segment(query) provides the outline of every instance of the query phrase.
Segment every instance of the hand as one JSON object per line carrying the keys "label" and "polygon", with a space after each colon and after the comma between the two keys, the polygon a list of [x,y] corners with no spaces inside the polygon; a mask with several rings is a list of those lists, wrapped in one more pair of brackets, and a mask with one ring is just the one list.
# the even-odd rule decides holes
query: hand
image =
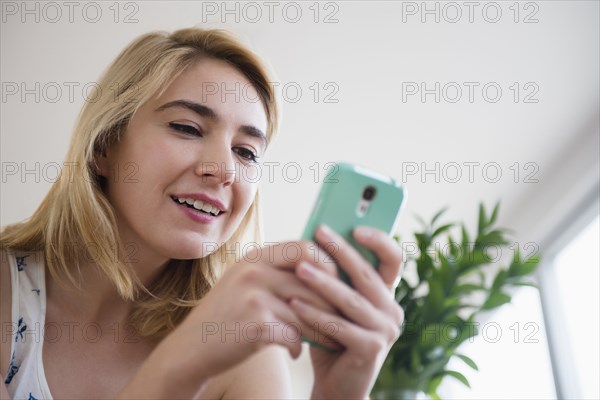
{"label": "hand", "polygon": [[254,250],[228,268],[216,284],[186,318],[161,344],[170,358],[178,360],[179,381],[200,382],[202,377],[215,375],[239,363],[265,346],[276,343],[287,348],[294,359],[302,350],[300,334],[320,342],[327,342],[327,338],[296,315],[289,303],[292,297],[301,299],[315,308],[331,314],[337,313],[333,307],[297,278],[294,272],[298,262],[310,262],[323,270],[333,270],[335,266],[332,259],[327,266],[327,259],[318,256],[316,243],[305,241],[283,243]]}
{"label": "hand", "polygon": [[300,299],[292,299],[291,304],[298,315],[310,326],[335,326],[336,330],[330,337],[343,346],[343,350],[333,352],[312,346],[310,350],[315,379],[312,398],[367,398],[383,363],[391,347],[399,336],[404,313],[393,297],[394,285],[397,285],[402,259],[402,255],[399,246],[382,231],[366,227],[357,228],[354,232],[354,239],[360,244],[374,251],[380,260],[379,271],[375,270],[357,251],[342,238],[328,228],[321,226],[316,233],[317,242],[323,246],[329,243],[335,243],[338,250],[332,255],[349,276],[354,288],[350,287],[332,274],[313,267],[308,262],[300,262],[296,268],[296,274],[311,288],[334,306],[340,313],[329,313],[304,302]]}

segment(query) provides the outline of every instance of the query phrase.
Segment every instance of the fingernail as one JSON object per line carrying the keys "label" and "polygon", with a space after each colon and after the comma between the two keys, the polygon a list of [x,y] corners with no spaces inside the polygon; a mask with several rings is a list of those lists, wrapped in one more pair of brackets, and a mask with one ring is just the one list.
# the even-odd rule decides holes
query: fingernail
{"label": "fingernail", "polygon": [[316,272],[316,271],[315,267],[314,267],[308,263],[303,261],[298,264],[299,273],[301,277],[306,278],[311,278],[315,276]]}
{"label": "fingernail", "polygon": [[303,308],[305,307],[305,303],[299,299],[298,298],[294,298],[290,300],[290,305],[299,308]]}
{"label": "fingernail", "polygon": [[357,236],[363,238],[368,238],[372,237],[373,233],[371,229],[367,227],[356,227],[354,231]]}
{"label": "fingernail", "polygon": [[322,223],[319,227],[321,231],[326,237],[331,238],[333,237],[333,233],[332,229],[328,226],[323,224]]}

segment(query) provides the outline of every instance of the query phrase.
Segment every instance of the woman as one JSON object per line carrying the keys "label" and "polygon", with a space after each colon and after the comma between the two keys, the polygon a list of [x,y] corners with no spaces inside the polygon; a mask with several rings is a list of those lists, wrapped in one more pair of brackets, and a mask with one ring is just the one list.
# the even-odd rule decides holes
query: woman
{"label": "woman", "polygon": [[[290,242],[253,250],[242,256],[233,251],[241,240],[259,240],[257,180],[244,178],[256,171],[277,127],[278,111],[269,78],[258,58],[224,31],[194,29],[166,33],[147,33],[131,43],[107,70],[79,116],[62,174],[30,220],[4,228],[0,242],[3,254],[1,272],[3,338],[1,351],[2,395],[9,398],[285,398],[290,396],[289,378],[281,349],[286,348],[294,358],[300,355],[302,336],[318,343],[310,349],[315,375],[312,398],[366,398],[392,342],[397,338],[404,314],[390,295],[399,272],[401,256],[397,245],[382,232],[366,228],[355,230],[356,241],[377,252],[381,262],[378,274],[343,240],[323,226],[315,234],[322,248],[332,241],[340,249],[331,255],[316,251],[313,242]],[[331,256],[351,276],[354,290],[339,280]],[[227,97],[233,87],[242,95]],[[290,257],[290,245],[299,251]]]}

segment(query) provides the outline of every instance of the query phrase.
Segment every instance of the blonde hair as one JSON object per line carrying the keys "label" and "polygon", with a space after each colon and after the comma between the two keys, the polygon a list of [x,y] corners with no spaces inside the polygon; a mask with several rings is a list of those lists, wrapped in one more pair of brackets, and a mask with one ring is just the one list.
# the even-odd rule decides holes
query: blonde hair
{"label": "blonde hair", "polygon": [[[231,261],[232,251],[226,252],[246,234],[260,241],[259,198],[257,193],[250,208],[232,237],[215,252],[201,259],[189,260],[171,260],[161,275],[146,289],[123,259],[127,248],[120,240],[113,209],[103,192],[101,178],[96,175],[95,156],[103,152],[122,135],[139,107],[151,98],[160,96],[184,70],[204,58],[223,60],[241,72],[257,91],[267,117],[267,140],[271,140],[277,128],[278,116],[277,101],[266,69],[261,61],[238,40],[225,31],[211,29],[189,28],[172,32],[153,32],[140,36],[125,48],[104,73],[79,114],[64,165],[69,167],[71,173],[61,175],[29,220],[5,227],[0,238],[0,248],[28,251],[42,251],[48,269],[55,280],[66,288],[80,287],[72,272],[82,257],[93,258],[99,267],[112,281],[123,298],[137,303],[129,319],[143,336],[163,336],[172,330],[189,312],[214,284],[222,267]],[[87,246],[71,252],[73,243],[82,243]],[[87,244],[93,244],[95,251],[92,255]]]}

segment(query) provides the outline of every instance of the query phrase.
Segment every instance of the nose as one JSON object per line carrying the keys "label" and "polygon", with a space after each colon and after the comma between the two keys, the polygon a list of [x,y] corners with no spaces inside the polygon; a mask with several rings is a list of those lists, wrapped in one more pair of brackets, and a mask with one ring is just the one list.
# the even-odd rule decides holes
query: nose
{"label": "nose", "polygon": [[202,151],[196,164],[195,173],[202,178],[202,182],[211,182],[217,184],[221,184],[224,186],[231,186],[235,180],[236,176],[236,164],[231,150],[227,144],[220,144],[218,145],[208,146]]}

